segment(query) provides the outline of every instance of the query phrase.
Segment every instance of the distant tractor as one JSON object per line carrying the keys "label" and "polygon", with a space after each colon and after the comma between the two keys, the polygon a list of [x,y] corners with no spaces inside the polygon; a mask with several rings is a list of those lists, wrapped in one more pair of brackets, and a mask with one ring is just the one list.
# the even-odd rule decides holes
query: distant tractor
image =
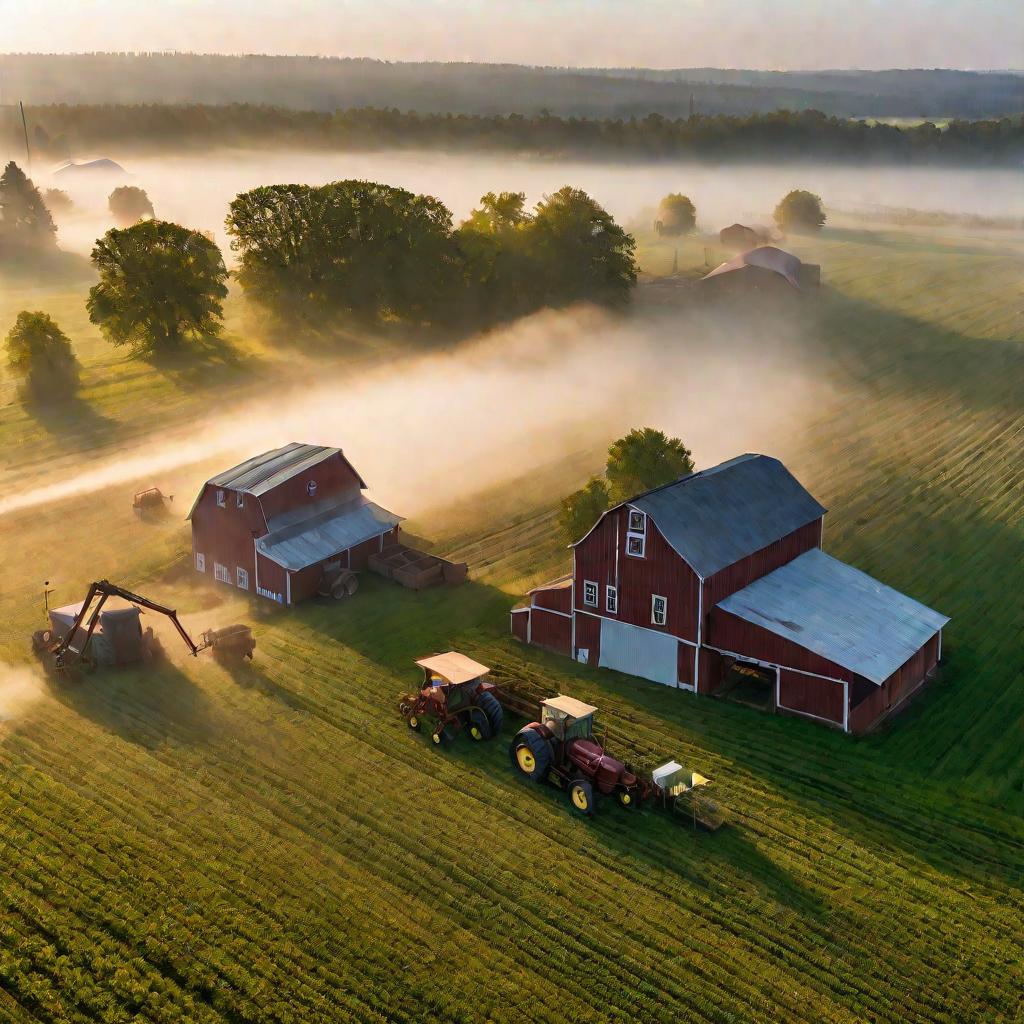
{"label": "distant tractor", "polygon": [[132,506],[133,511],[141,517],[149,515],[157,515],[163,513],[166,509],[168,504],[173,501],[173,495],[165,495],[158,487],[151,487],[134,494]]}
{"label": "distant tractor", "polygon": [[404,696],[398,706],[409,727],[420,732],[426,722],[433,744],[443,747],[451,743],[459,732],[465,729],[472,740],[479,742],[490,739],[500,733],[504,716],[503,709],[494,693],[495,685],[483,678],[490,672],[489,668],[459,653],[450,652],[418,660],[416,664],[423,669],[424,679],[418,694]]}
{"label": "distant tractor", "polygon": [[520,774],[536,782],[548,782],[563,790],[577,814],[594,815],[600,796],[614,798],[623,808],[634,808],[644,801],[652,800],[665,809],[692,819],[694,824],[710,830],[717,829],[723,821],[720,811],[710,800],[698,799],[698,791],[709,785],[711,781],[695,772],[689,773],[673,760],[654,770],[649,778],[642,778],[629,766],[609,755],[594,735],[593,716],[597,709],[572,697],[561,695],[540,701],[540,721],[531,722],[517,733],[510,746],[511,764]]}
{"label": "distant tractor", "polygon": [[33,649],[47,667],[61,677],[67,677],[72,670],[119,667],[150,663],[163,657],[163,647],[151,627],[141,628],[142,609],[168,616],[194,657],[204,649],[211,649],[218,660],[231,661],[252,658],[256,642],[249,626],[239,624],[202,632],[200,644],[195,643],[179,621],[175,610],[162,606],[105,580],[91,583],[86,599],[79,604],[47,610],[51,627],[34,632],[32,639]]}

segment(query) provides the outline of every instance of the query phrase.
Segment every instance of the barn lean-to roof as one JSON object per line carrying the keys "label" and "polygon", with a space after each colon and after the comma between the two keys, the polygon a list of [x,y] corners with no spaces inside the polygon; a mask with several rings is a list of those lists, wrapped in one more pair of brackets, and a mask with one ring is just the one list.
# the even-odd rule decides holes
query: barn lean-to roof
{"label": "barn lean-to roof", "polygon": [[647,514],[670,545],[701,577],[706,578],[821,517],[827,511],[800,484],[779,460],[759,454],[745,454],[642,494],[615,507],[630,506]]}
{"label": "barn lean-to roof", "polygon": [[702,278],[704,281],[751,266],[772,271],[786,279],[789,284],[798,289],[799,285],[801,261],[794,255],[771,245],[763,245],[744,252],[723,263]]}
{"label": "barn lean-to roof", "polygon": [[863,572],[836,559],[817,549],[812,549],[721,601],[716,607],[794,643],[880,686],[912,657],[949,621],[948,617],[883,584]]}

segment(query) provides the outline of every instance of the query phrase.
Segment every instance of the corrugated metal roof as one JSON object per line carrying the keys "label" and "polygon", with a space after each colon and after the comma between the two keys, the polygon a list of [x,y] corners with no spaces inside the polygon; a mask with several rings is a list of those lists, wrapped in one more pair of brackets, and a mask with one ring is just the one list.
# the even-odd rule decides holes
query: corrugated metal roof
{"label": "corrugated metal roof", "polygon": [[338,553],[386,532],[402,521],[402,518],[380,507],[363,496],[359,496],[288,527],[270,533],[255,541],[258,551],[290,571],[298,570],[330,558]]}
{"label": "corrugated metal roof", "polygon": [[695,473],[633,499],[625,504],[647,512],[668,542],[700,576],[705,578],[768,545],[823,515],[826,510],[799,483],[779,460],[762,455],[746,454],[709,469]]}
{"label": "corrugated metal roof", "polygon": [[796,256],[771,245],[765,245],[746,251],[723,263],[706,275],[703,280],[742,269],[747,266],[755,266],[776,272],[785,278],[793,286],[799,289],[799,278],[801,262]]}
{"label": "corrugated metal roof", "polygon": [[948,622],[949,618],[815,548],[721,601],[717,607],[795,643],[879,685],[904,664]]}

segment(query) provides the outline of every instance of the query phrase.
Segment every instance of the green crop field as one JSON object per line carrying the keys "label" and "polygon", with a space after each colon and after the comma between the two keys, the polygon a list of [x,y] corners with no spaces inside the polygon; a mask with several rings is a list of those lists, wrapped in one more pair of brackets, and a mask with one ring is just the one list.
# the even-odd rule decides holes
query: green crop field
{"label": "green crop field", "polygon": [[[528,586],[567,567],[554,524],[555,500],[599,468],[608,438],[540,461],[533,472],[421,514],[408,529],[471,563],[472,583],[418,594],[369,578],[352,601],[270,611],[192,580],[184,505],[209,464],[174,469],[175,515],[155,524],[138,521],[127,506],[136,481],[45,501],[1,516],[0,653],[8,678],[0,702],[0,1019],[15,1021],[807,1021],[1015,1021],[1024,1018],[1024,325],[1024,236],[1013,234],[832,228],[794,248],[823,267],[823,289],[804,304],[818,403],[765,440],[827,507],[825,548],[950,615],[940,679],[880,733],[862,739],[574,664],[512,643],[506,613]],[[575,819],[561,795],[518,782],[502,741],[438,754],[395,713],[397,695],[417,681],[412,658],[454,646],[535,690],[568,692],[598,705],[615,751],[646,764],[673,756],[715,779],[731,823],[714,835],[699,834],[646,810]],[[209,404],[251,394],[290,369],[292,356],[251,345],[236,301],[229,326],[236,357],[196,370],[123,359],[92,332],[80,308],[86,283],[40,288],[0,283],[0,328],[25,306],[52,309],[80,349],[85,387],[74,407],[42,419],[22,409],[9,378],[0,383],[1,500],[74,478],[97,460],[138,451],[149,438],[164,444]],[[29,634],[42,623],[42,580],[53,575],[61,603],[77,600],[99,574],[179,607],[190,630],[235,620],[254,623],[258,645],[253,665],[234,670],[186,654],[158,623],[173,662],[154,675],[124,670],[24,696]],[[680,283],[641,285],[635,317],[686,301],[688,277],[722,256],[711,240],[679,243]],[[676,245],[641,238],[642,265],[653,276],[668,273]],[[777,401],[751,373],[749,403]]]}

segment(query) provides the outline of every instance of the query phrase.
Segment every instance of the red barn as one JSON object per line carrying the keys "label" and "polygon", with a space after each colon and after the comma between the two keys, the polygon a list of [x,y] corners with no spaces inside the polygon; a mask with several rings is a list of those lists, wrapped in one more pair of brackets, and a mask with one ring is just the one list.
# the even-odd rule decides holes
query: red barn
{"label": "red barn", "polygon": [[851,732],[864,732],[898,707],[933,674],[941,653],[941,630],[949,619],[821,551],[824,509],[775,458],[748,454],[640,495],[609,510],[573,549],[573,574],[531,592],[529,605],[512,611],[512,633],[521,640],[601,666],[694,692],[714,694],[743,683],[762,693],[773,710],[807,716]]}
{"label": "red barn", "polygon": [[361,493],[367,486],[340,449],[293,443],[250,459],[206,481],[190,511],[194,566],[198,572],[209,574],[216,580],[289,606],[316,593],[324,573],[340,567],[364,570],[370,555],[397,541],[401,518],[373,503]]}

